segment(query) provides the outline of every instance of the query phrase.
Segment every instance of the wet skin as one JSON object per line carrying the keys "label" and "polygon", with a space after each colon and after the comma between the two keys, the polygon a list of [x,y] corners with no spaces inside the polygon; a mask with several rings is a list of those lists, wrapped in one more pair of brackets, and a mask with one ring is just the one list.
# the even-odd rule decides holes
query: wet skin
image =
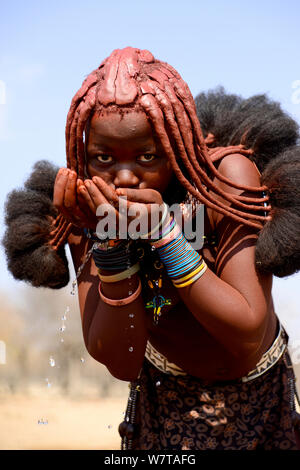
{"label": "wet skin", "polygon": [[[172,178],[172,170],[163,149],[153,136],[152,128],[143,113],[131,112],[122,116],[117,113],[110,113],[103,116],[93,116],[88,130],[86,150],[86,172],[88,178],[100,176],[112,191],[120,195],[122,191],[127,190],[128,199],[136,200],[138,192],[129,190],[143,190],[140,202],[161,202],[163,194]],[[272,302],[270,299],[266,332],[257,355],[249,363],[245,362],[241,363],[238,358],[234,356],[208,332],[188,309],[165,273],[162,294],[167,298],[172,298],[172,306],[164,308],[164,313],[157,326],[153,326],[151,313],[147,313],[147,326],[152,344],[172,361],[193,375],[209,380],[220,380],[233,379],[244,374],[253,367],[261,355],[271,344],[275,335],[276,325]],[[75,267],[79,264],[78,250],[86,243],[85,251],[90,243],[74,233],[69,240]],[[207,234],[216,228],[217,215],[207,208],[205,215],[205,233]],[[217,253],[215,249],[205,249],[202,253],[212,272],[216,272],[215,262]],[[86,189],[90,192],[92,182],[88,182]],[[199,305],[199,317],[201,318],[201,305]],[[89,265],[90,272],[96,274]],[[223,233],[217,233],[221,238]]]}

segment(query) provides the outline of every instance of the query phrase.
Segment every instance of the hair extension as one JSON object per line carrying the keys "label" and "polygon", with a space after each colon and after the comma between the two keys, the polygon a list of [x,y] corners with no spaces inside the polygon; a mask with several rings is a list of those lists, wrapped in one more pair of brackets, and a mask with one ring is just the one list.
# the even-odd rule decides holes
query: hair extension
{"label": "hair extension", "polygon": [[65,248],[61,246],[54,250],[51,245],[51,233],[55,226],[55,221],[58,215],[52,201],[54,183],[58,168],[46,161],[39,161],[35,164],[31,174],[24,184],[24,189],[13,190],[8,196],[5,207],[5,223],[7,227],[2,241],[5,251],[8,268],[15,279],[25,281],[36,287],[48,287],[56,289],[63,287],[68,284],[69,280],[68,262],[65,253]]}
{"label": "hair extension", "polygon": [[272,273],[279,277],[284,277],[299,271],[300,265],[300,148],[297,144],[299,140],[299,131],[298,124],[282,110],[279,104],[270,100],[266,95],[257,95],[245,100],[239,96],[231,94],[226,94],[223,86],[199,95],[195,98],[197,113],[204,136],[208,138],[210,147],[228,146],[233,145],[240,141],[244,142],[245,147],[253,150],[248,157],[255,163],[262,173],[261,183],[268,188],[269,202],[272,208],[271,213],[271,220],[267,221],[260,233],[257,241],[255,256],[257,268],[263,272]]}
{"label": "hair extension", "polygon": [[270,195],[270,202],[272,206],[272,218],[267,223],[259,236],[256,246],[256,262],[261,271],[274,273],[277,277],[284,277],[299,271],[300,267],[300,146],[295,146],[288,149],[269,162],[262,175],[262,181],[268,186]]}
{"label": "hair extension", "polygon": [[255,162],[261,173],[268,163],[288,147],[296,146],[299,136],[298,124],[292,118],[282,111],[279,103],[272,101],[265,95],[256,95],[246,99],[233,94],[227,94],[222,86],[204,93],[198,94],[195,99],[197,113],[203,133],[206,138],[210,135],[210,147],[226,147],[242,143],[248,149],[254,151],[247,156]]}

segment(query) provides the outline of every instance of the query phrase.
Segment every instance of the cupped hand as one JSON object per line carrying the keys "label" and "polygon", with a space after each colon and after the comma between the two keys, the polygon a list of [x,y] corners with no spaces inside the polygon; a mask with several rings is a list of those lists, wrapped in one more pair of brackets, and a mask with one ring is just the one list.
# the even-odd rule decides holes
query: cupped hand
{"label": "cupped hand", "polygon": [[127,206],[128,216],[128,221],[130,222],[138,215],[140,222],[140,230],[141,234],[145,235],[157,228],[158,223],[161,219],[163,211],[163,200],[161,194],[156,190],[148,188],[144,189],[122,188],[117,188],[116,193],[121,199],[123,206]]}
{"label": "cupped hand", "polygon": [[83,181],[77,178],[77,173],[67,168],[60,168],[57,174],[54,187],[53,200],[53,204],[64,217],[68,221],[74,225],[81,228],[85,227],[88,228],[95,229],[97,222],[97,218],[90,208],[82,194],[78,189],[83,185]]}
{"label": "cupped hand", "polygon": [[118,230],[119,218],[120,215],[117,209],[119,200],[114,189],[107,184],[103,179],[95,175],[92,179],[87,179],[78,187],[77,191],[84,200],[86,205],[89,207],[90,212],[94,214],[98,223],[108,212],[114,217],[110,220],[115,224],[113,229]]}
{"label": "cupped hand", "polygon": [[[86,179],[77,191],[82,195],[91,212],[95,214],[99,213],[99,208],[104,205],[113,214],[116,225],[116,233],[119,234],[119,227],[123,235],[124,228],[127,230],[130,223],[137,217],[138,217],[141,224],[138,233],[147,234],[157,223],[161,219],[163,199],[161,195],[158,191],[151,189],[144,189],[122,188],[115,189],[110,186],[99,176],[95,176],[91,179]],[[97,217],[98,221],[102,218]],[[153,220],[156,221],[153,226]]]}

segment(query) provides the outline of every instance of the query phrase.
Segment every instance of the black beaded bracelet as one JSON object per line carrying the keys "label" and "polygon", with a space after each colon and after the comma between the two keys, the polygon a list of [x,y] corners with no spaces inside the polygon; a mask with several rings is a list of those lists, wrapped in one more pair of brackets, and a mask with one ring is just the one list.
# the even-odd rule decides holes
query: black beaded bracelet
{"label": "black beaded bracelet", "polygon": [[127,269],[134,265],[138,262],[138,256],[137,251],[133,249],[133,242],[125,240],[122,241],[116,246],[108,250],[104,250],[99,247],[94,247],[92,254],[95,264],[97,268],[109,271],[113,271],[118,270]]}

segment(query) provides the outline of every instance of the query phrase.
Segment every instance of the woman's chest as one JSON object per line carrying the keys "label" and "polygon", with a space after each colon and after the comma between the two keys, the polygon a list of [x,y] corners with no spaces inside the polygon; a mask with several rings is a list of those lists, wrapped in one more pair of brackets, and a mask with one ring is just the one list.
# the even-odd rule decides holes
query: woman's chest
{"label": "woman's chest", "polygon": [[[175,288],[167,271],[159,256],[159,251],[147,246],[139,249],[141,254],[141,270],[140,275],[142,280],[143,290],[142,289],[145,306],[148,313],[153,313],[154,323],[157,323],[160,317],[174,308],[182,299],[181,293],[179,288]],[[215,272],[215,264],[217,253],[217,242],[216,235],[213,231],[211,216],[208,211],[205,211],[204,222],[204,228],[202,236],[203,244],[197,251],[204,259],[207,264],[209,269]],[[186,309],[184,303],[182,308]]]}

